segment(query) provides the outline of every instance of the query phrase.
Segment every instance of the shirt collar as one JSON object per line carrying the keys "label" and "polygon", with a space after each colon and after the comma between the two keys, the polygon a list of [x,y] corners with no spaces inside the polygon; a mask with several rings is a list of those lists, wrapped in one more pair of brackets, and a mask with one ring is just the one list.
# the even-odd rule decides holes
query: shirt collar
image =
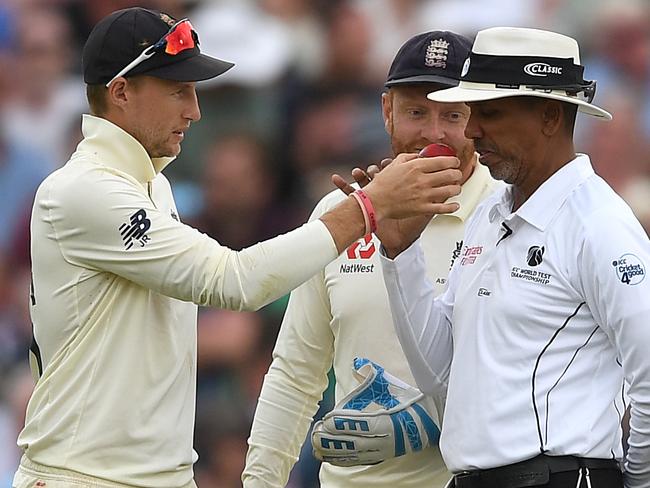
{"label": "shirt collar", "polygon": [[82,131],[84,138],[77,148],[77,152],[91,153],[95,156],[100,164],[117,169],[130,175],[141,183],[145,184],[150,181],[172,161],[174,157],[156,158],[150,158],[144,147],[135,138],[118,126],[103,118],[85,114],[82,117]]}
{"label": "shirt collar", "polygon": [[544,231],[551,220],[567,199],[571,192],[594,173],[589,157],[583,154],[578,154],[577,157],[562,167],[552,175],[532,194],[513,215],[511,211],[513,199],[511,186],[507,186],[488,214],[491,222],[498,218],[509,220],[515,215],[542,231]]}
{"label": "shirt collar", "polygon": [[449,198],[446,203],[457,202],[460,206],[458,210],[448,215],[459,218],[463,222],[469,217],[477,205],[483,193],[483,189],[487,185],[491,178],[489,170],[484,166],[475,161],[475,166],[472,173],[465,183],[461,187],[461,191],[459,195]]}

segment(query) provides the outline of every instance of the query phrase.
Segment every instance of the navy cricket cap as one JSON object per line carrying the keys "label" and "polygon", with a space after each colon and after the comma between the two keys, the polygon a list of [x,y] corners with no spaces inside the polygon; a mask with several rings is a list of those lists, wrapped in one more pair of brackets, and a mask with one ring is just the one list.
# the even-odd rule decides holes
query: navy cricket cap
{"label": "navy cricket cap", "polygon": [[[105,84],[136,58],[148,47],[156,43],[167,34],[176,21],[167,14],[139,7],[133,7],[113,12],[97,23],[91,32],[84,46],[82,54],[82,67],[85,84]],[[231,68],[234,64],[199,53],[198,36],[193,32],[197,42],[195,46],[173,55],[162,52],[158,52],[129,71],[124,76],[145,75],[176,81],[199,81],[216,77]]]}
{"label": "navy cricket cap", "polygon": [[402,84],[431,83],[440,85],[441,88],[457,86],[459,81],[463,65],[469,55],[472,45],[472,41],[464,36],[448,31],[431,31],[414,36],[404,43],[397,53],[390,68],[385,86],[389,87]]}

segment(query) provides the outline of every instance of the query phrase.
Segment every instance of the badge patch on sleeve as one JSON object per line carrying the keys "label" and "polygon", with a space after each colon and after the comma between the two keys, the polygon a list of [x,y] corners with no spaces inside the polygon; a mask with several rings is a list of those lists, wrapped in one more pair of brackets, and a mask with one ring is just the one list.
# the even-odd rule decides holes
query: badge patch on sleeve
{"label": "badge patch on sleeve", "polygon": [[131,215],[128,223],[123,223],[119,228],[120,233],[124,242],[125,247],[128,251],[133,246],[134,242],[138,242],[143,248],[150,239],[146,232],[151,228],[151,221],[147,217],[146,211],[143,208]]}
{"label": "badge patch on sleeve", "polygon": [[635,285],[640,283],[644,280],[646,273],[644,264],[636,255],[627,253],[623,255],[617,260],[613,261],[612,264],[614,267],[618,278],[622,283],[630,285]]}

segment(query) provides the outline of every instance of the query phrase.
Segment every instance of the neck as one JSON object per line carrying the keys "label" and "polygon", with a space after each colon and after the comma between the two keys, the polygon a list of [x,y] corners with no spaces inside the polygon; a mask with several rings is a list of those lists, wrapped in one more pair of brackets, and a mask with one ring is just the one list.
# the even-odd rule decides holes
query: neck
{"label": "neck", "polygon": [[533,193],[558,170],[574,159],[576,155],[572,141],[563,145],[557,144],[551,144],[547,146],[548,150],[542,156],[537,164],[532,166],[527,177],[520,183],[513,184],[513,212],[520,208]]}

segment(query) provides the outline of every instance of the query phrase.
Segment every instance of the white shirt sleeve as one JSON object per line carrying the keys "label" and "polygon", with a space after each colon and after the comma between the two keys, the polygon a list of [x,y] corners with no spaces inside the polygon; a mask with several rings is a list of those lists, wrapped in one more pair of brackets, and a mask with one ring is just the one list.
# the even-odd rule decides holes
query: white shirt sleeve
{"label": "white shirt sleeve", "polygon": [[[204,305],[238,310],[257,309],[276,299],[306,280],[337,256],[335,243],[322,221],[311,222],[289,233],[260,243],[238,252],[229,249],[196,230],[173,219],[169,211],[161,209],[146,194],[138,183],[108,171],[96,170],[84,172],[76,181],[60,181],[41,189],[42,195],[38,202],[52,229],[51,238],[57,241],[62,255],[68,263],[96,271],[107,271],[167,296]],[[129,240],[123,229],[140,224],[142,232],[131,234],[142,238]]]}
{"label": "white shirt sleeve", "polygon": [[[629,388],[631,411],[629,449],[624,465],[626,488],[637,488],[650,486],[650,325],[650,279],[647,274],[650,263],[650,244],[644,231],[630,212],[622,216],[614,213],[630,210],[612,209],[612,215],[597,215],[589,221],[583,248],[579,250],[579,263],[582,270],[590,270],[579,274],[581,281],[579,286],[595,319],[607,334],[617,350]],[[643,275],[635,274],[624,276],[620,264],[634,272],[643,269]],[[641,264],[641,268],[635,268],[636,264]]]}
{"label": "white shirt sleeve", "polygon": [[424,256],[418,240],[394,260],[389,259],[382,254],[381,258],[384,278],[388,293],[391,311],[397,335],[419,389],[425,394],[437,398],[445,398],[453,350],[453,343],[451,323],[456,279],[456,266],[451,270],[447,291],[435,300],[433,286],[427,278]]}
{"label": "white shirt sleeve", "polygon": [[331,313],[324,288],[323,277],[321,272],[292,292],[274,351],[272,364],[264,380],[253,422],[245,468],[242,475],[244,488],[271,487],[285,487],[290,472],[296,462],[322,395],[328,383],[327,373],[332,364],[334,339],[329,323]]}
{"label": "white shirt sleeve", "polygon": [[[332,365],[334,353],[334,336],[330,324],[332,317],[331,306],[324,282],[324,271],[322,270],[308,281],[294,290],[290,296],[273,354],[273,360],[264,380],[248,441],[249,446],[242,478],[244,488],[274,487],[283,488],[287,483],[291,470],[296,462],[323,393],[328,383],[327,374]],[[325,204],[321,201],[314,211],[310,220],[323,213]]]}

